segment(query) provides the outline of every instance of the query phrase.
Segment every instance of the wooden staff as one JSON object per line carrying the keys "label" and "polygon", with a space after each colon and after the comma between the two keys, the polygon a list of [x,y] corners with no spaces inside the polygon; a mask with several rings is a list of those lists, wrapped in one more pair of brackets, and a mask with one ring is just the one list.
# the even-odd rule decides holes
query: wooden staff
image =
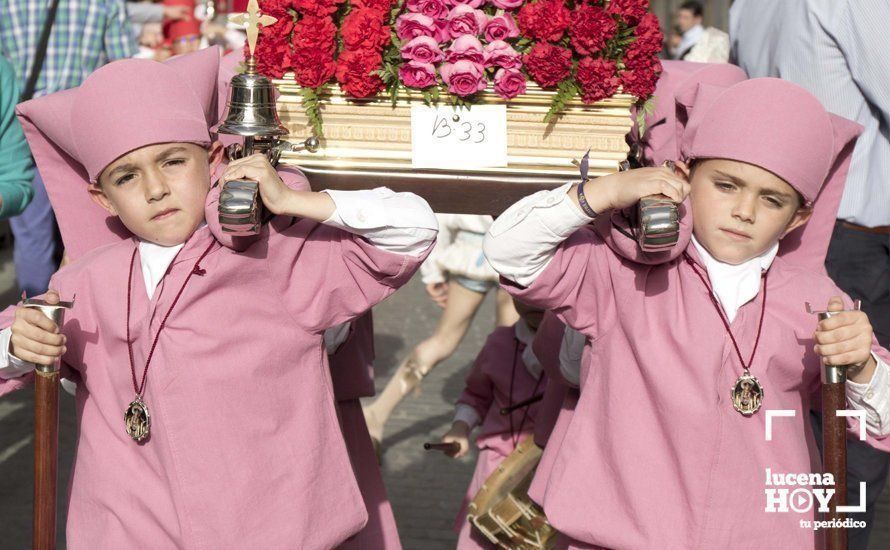
{"label": "wooden staff", "polygon": [[[58,460],[58,410],[60,361],[56,361],[49,365],[37,365],[35,380],[34,471],[33,518],[32,549],[37,550],[54,550],[56,541],[57,468]],[[61,331],[65,310],[73,306],[73,302],[61,302],[54,304],[49,304],[40,299],[29,299],[24,302],[25,307],[37,309],[56,323]]]}
{"label": "wooden staff", "polygon": [[508,407],[500,408],[500,415],[505,416],[510,414],[514,411],[533,404],[542,400],[544,396],[544,392],[540,392],[527,399],[514,404]]}
{"label": "wooden staff", "polygon": [[[835,492],[828,504],[829,510],[825,515],[826,521],[834,521],[836,525],[842,525],[846,515],[837,510],[838,506],[846,506],[847,484],[846,474],[847,468],[846,426],[846,417],[838,416],[837,412],[846,409],[846,366],[823,365],[821,394],[822,398],[823,457],[823,468],[826,473],[831,473],[835,481]],[[845,527],[826,528],[826,550],[847,550],[847,533]],[[816,312],[820,321],[829,318],[838,312]],[[854,304],[854,309],[859,310],[861,305],[858,299]]]}
{"label": "wooden staff", "polygon": [[460,446],[458,442],[441,443],[437,443],[428,442],[424,443],[424,450],[437,450],[447,454],[449,453],[453,454],[458,452],[460,450]]}

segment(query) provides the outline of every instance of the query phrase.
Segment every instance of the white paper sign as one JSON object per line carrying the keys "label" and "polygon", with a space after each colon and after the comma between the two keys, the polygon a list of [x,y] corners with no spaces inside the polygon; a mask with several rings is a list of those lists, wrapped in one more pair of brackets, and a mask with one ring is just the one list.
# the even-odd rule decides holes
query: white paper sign
{"label": "white paper sign", "polygon": [[412,141],[412,163],[415,168],[433,168],[448,169],[502,167],[507,167],[507,140],[506,105],[473,105],[470,110],[448,106],[413,105],[411,109]]}

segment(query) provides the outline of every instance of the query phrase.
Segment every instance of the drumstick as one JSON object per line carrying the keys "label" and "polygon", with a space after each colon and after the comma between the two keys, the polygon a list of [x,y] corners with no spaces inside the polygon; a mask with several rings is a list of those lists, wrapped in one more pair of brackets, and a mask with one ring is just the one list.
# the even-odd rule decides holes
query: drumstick
{"label": "drumstick", "polygon": [[424,443],[424,450],[437,450],[447,454],[448,453],[457,453],[460,449],[460,444],[456,442],[438,443],[428,442]]}
{"label": "drumstick", "polygon": [[514,411],[521,408],[531,405],[537,402],[542,400],[544,396],[543,392],[534,395],[527,399],[512,405],[508,407],[500,408],[500,415],[504,416],[508,415]]}

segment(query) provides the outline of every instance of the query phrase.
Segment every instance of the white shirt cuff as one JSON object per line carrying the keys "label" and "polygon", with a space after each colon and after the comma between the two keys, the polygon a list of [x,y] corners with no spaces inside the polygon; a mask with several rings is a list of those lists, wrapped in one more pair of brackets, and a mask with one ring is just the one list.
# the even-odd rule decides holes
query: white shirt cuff
{"label": "white shirt cuff", "polygon": [[874,435],[883,437],[890,434],[890,366],[874,353],[872,355],[878,364],[869,383],[863,384],[848,381],[846,385],[846,393],[850,406],[854,409],[866,411],[866,426],[868,431]]}
{"label": "white shirt cuff", "polygon": [[517,202],[494,221],[485,239],[484,252],[490,264],[501,275],[523,286],[529,286],[548,265],[559,245],[580,228],[590,223],[591,219],[582,212],[567,195],[573,183],[567,183],[559,188],[535,193]]}
{"label": "white shirt cuff", "polygon": [[458,403],[456,406],[453,422],[462,421],[468,425],[470,430],[474,429],[479,423],[481,419],[475,409],[471,406],[464,403]]}
{"label": "white shirt cuff", "polygon": [[386,251],[404,255],[419,256],[434,242],[438,228],[438,223],[432,210],[424,199],[412,193],[396,193],[385,187],[370,190],[348,191],[325,190],[335,203],[335,211],[324,224],[340,228],[363,237],[376,247]]}
{"label": "white shirt cuff", "polygon": [[7,328],[0,331],[0,378],[8,380],[22,376],[33,371],[37,367],[32,363],[26,362],[14,356],[9,352],[9,348],[11,336],[11,328]]}

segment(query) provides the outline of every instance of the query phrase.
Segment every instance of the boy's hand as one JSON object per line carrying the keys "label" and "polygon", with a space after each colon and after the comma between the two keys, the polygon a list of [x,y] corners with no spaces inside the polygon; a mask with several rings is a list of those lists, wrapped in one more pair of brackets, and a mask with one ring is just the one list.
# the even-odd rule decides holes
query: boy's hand
{"label": "boy's hand", "polygon": [[[56,324],[37,309],[20,306],[15,313],[15,319],[11,327],[10,347],[9,352],[23,361],[44,365],[49,365],[66,352],[66,337],[60,333]],[[51,289],[44,295],[44,300],[49,304],[59,303],[59,294]]]}
{"label": "boy's hand", "polygon": [[435,304],[444,309],[446,307],[448,296],[448,282],[439,282],[437,283],[431,283],[426,285],[426,291]]}
{"label": "boy's hand", "polygon": [[288,201],[293,193],[283,182],[275,169],[264,154],[259,153],[239,159],[230,162],[221,179],[225,182],[242,179],[252,180],[258,182],[260,194],[265,207],[274,214],[281,214],[289,211]]}
{"label": "boy's hand", "polygon": [[469,427],[464,421],[455,421],[448,432],[442,436],[441,441],[443,443],[459,443],[459,450],[455,453],[449,452],[445,453],[452,458],[461,458],[467,454],[469,447],[469,441],[468,437],[469,431]]}
{"label": "boy's hand", "polygon": [[[652,195],[662,194],[678,204],[683,202],[690,192],[690,185],[683,173],[664,167],[656,168],[640,168],[612,174],[589,180],[586,184],[584,191],[589,204],[598,214],[611,210],[618,210],[630,207],[638,203],[641,198]],[[577,201],[576,193],[570,192],[571,199]]]}
{"label": "boy's hand", "polygon": [[829,302],[827,310],[841,312],[820,322],[814,336],[817,343],[813,349],[821,358],[825,365],[850,365],[855,367],[855,371],[848,373],[854,382],[869,381],[876,365],[871,353],[873,330],[866,314],[861,311],[843,311],[844,307],[840,296],[834,296]]}

